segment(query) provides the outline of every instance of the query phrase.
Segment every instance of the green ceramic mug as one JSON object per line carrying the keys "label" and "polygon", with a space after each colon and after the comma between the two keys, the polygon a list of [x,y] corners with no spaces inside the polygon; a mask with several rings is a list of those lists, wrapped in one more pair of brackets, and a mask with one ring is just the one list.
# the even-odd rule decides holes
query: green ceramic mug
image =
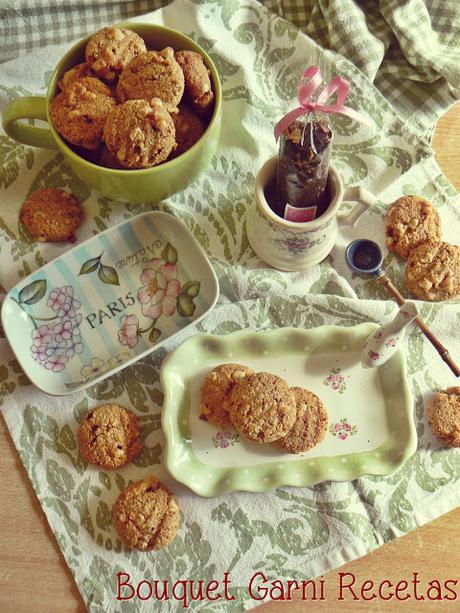
{"label": "green ceramic mug", "polygon": [[[25,97],[11,101],[4,110],[2,118],[3,128],[7,135],[20,142],[28,145],[53,149],[61,151],[76,174],[89,186],[103,195],[113,199],[132,202],[156,202],[185,188],[209,163],[218,145],[221,122],[222,95],[220,81],[215,65],[203,49],[190,38],[175,30],[158,25],[135,23],[125,23],[118,26],[136,31],[146,41],[147,47],[159,50],[171,45],[175,50],[183,49],[196,51],[200,53],[210,71],[215,95],[215,105],[213,115],[205,132],[198,142],[177,158],[155,167],[138,170],[119,170],[99,166],[90,162],[76,154],[59,135],[51,124],[49,112],[49,104],[57,92],[57,84],[62,74],[77,64],[85,61],[84,52],[88,37],[80,41],[67,52],[58,64],[50,80],[46,97]],[[47,121],[50,128],[41,128],[30,126],[17,120],[22,119],[38,119]]]}

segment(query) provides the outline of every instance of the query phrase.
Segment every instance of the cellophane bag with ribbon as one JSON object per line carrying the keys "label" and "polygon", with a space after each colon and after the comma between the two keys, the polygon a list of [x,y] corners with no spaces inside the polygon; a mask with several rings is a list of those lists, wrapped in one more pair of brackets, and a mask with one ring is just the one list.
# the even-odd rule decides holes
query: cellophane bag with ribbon
{"label": "cellophane bag with ribbon", "polygon": [[311,221],[324,213],[329,205],[329,197],[327,188],[329,168],[331,157],[333,134],[328,115],[324,113],[315,111],[307,111],[288,125],[282,132],[279,142],[279,155],[275,197],[275,211],[279,216],[291,221],[302,222]]}

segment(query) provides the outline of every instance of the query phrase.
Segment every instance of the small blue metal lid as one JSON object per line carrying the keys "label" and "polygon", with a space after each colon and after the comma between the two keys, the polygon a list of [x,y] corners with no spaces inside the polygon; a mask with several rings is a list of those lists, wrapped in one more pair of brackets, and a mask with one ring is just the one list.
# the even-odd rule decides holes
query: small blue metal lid
{"label": "small blue metal lid", "polygon": [[373,241],[366,239],[356,239],[348,245],[345,253],[345,257],[347,264],[354,272],[374,275],[381,272],[383,260],[383,254],[379,245]]}

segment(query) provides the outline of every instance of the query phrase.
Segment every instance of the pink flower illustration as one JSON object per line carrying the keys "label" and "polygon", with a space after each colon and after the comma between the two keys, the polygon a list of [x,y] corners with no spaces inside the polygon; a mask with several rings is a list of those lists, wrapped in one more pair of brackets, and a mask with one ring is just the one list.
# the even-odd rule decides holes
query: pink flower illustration
{"label": "pink flower illustration", "polygon": [[227,430],[229,431],[218,431],[211,439],[213,447],[218,448],[224,449],[232,446],[239,441],[239,437],[237,433],[233,431]]}
{"label": "pink flower illustration", "polygon": [[329,426],[329,432],[335,437],[341,440],[346,440],[350,436],[354,436],[358,430],[357,426],[352,426],[348,421],[346,417],[342,417],[340,421],[336,423]]}
{"label": "pink flower illustration", "polygon": [[340,372],[340,367],[330,368],[329,374],[323,381],[324,385],[328,386],[335,391],[338,391],[340,395],[345,392],[346,388],[346,382],[345,377]]}
{"label": "pink flower illustration", "polygon": [[391,338],[386,341],[386,345],[388,348],[391,347],[395,347],[397,342],[395,338]]}
{"label": "pink flower illustration", "polygon": [[167,263],[163,260],[158,258],[153,258],[148,263],[141,276],[141,281],[143,285],[138,292],[138,298],[142,306],[142,312],[145,316],[155,320],[162,314],[172,316],[176,309],[177,298],[180,292],[180,283],[177,278],[177,272],[175,264]]}
{"label": "pink flower illustration", "polygon": [[132,314],[122,316],[120,320],[120,328],[118,332],[118,339],[121,344],[133,348],[138,342],[139,337],[138,333],[139,325],[139,321],[137,315]]}
{"label": "pink flower illustration", "polygon": [[369,357],[373,360],[378,360],[380,357],[380,353],[376,352],[371,350],[370,352],[369,350]]}
{"label": "pink flower illustration", "polygon": [[343,376],[339,374],[331,374],[327,377],[327,381],[332,389],[336,390],[340,389],[340,388],[344,381],[345,380]]}

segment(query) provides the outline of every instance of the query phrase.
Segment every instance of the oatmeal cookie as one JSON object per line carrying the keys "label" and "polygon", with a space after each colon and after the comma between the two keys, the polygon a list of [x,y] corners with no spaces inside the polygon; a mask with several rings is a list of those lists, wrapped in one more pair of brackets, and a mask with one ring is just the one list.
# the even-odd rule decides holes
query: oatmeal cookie
{"label": "oatmeal cookie", "polygon": [[248,375],[255,373],[252,369],[242,365],[231,363],[216,366],[206,377],[203,384],[201,392],[200,418],[205,420],[217,427],[227,428],[232,427],[229,414],[229,402],[232,391],[237,384]]}
{"label": "oatmeal cookie", "polygon": [[176,136],[176,148],[172,152],[170,157],[176,157],[182,154],[198,141],[203,134],[206,128],[205,124],[199,116],[184,105],[180,105],[177,113],[171,115],[175,126]]}
{"label": "oatmeal cookie", "polygon": [[275,444],[282,449],[290,453],[296,454],[305,452],[314,447],[322,441],[327,431],[328,421],[327,412],[323,403],[313,392],[299,387],[290,388],[294,395],[297,409],[296,420],[290,431],[282,438],[276,441]]}
{"label": "oatmeal cookie", "polygon": [[140,453],[142,447],[139,437],[139,425],[137,417],[130,410],[115,404],[102,404],[93,410],[89,411],[80,424],[78,437],[80,452],[88,462],[109,469],[115,469],[126,464],[131,461]]}
{"label": "oatmeal cookie", "polygon": [[203,115],[207,115],[212,110],[214,98],[210,76],[210,72],[206,67],[202,56],[198,52],[184,50],[175,53],[175,57],[183,72],[185,83],[185,95],[195,111]]}
{"label": "oatmeal cookie", "polygon": [[85,63],[80,63],[72,68],[65,72],[61,78],[58,83],[58,87],[62,90],[64,90],[75,82],[87,77],[96,77],[89,64]]}
{"label": "oatmeal cookie", "polygon": [[175,130],[173,120],[160,99],[154,99],[149,103],[144,100],[130,100],[116,107],[109,115],[105,124],[103,137],[109,151],[124,168],[147,168],[158,164],[167,159],[175,144]]}
{"label": "oatmeal cookie", "polygon": [[441,241],[441,224],[439,214],[429,201],[418,196],[410,195],[397,199],[386,214],[385,223],[386,243],[389,250],[394,252],[404,259],[407,259],[411,251],[423,243],[429,241],[434,242]]}
{"label": "oatmeal cookie", "polygon": [[143,551],[158,550],[167,546],[174,540],[180,523],[180,511],[176,500],[169,490],[152,475],[140,481],[132,483],[120,494],[113,508],[113,516],[118,535],[128,547]]}
{"label": "oatmeal cookie", "polygon": [[446,391],[437,393],[429,405],[427,410],[429,424],[434,434],[444,442],[447,446],[456,447],[460,447],[460,387],[449,387]]}
{"label": "oatmeal cookie", "polygon": [[262,372],[246,376],[234,389],[230,397],[230,418],[234,427],[252,441],[266,443],[277,440],[285,436],[292,427],[296,419],[296,404],[294,395],[285,381],[279,377],[270,373]]}
{"label": "oatmeal cookie", "polygon": [[450,299],[460,294],[460,247],[444,242],[435,242],[431,241],[422,244],[409,255],[406,267],[406,284],[409,290],[419,299],[431,301],[440,301]]}
{"label": "oatmeal cookie", "polygon": [[85,57],[88,64],[97,76],[109,82],[113,82],[128,63],[139,54],[147,51],[144,40],[138,34],[131,30],[127,29],[121,29],[114,27],[106,27],[95,33],[89,40],[86,46],[85,53]]}
{"label": "oatmeal cookie", "polygon": [[96,163],[101,166],[108,168],[116,169],[120,170],[124,169],[116,157],[116,156],[111,153],[105,144],[103,144],[98,156]]}
{"label": "oatmeal cookie", "polygon": [[168,111],[175,112],[184,92],[184,75],[179,65],[174,58],[174,50],[168,46],[160,52],[156,51],[150,51],[141,54],[131,60],[121,74],[117,87],[117,95],[122,102],[134,99],[140,99],[149,101],[153,98],[159,98],[165,105]]}
{"label": "oatmeal cookie", "polygon": [[76,231],[82,219],[82,210],[79,200],[72,194],[61,189],[49,188],[42,188],[33,192],[22,205],[19,216],[20,220],[35,239],[40,242],[58,242],[70,240],[74,240]]}
{"label": "oatmeal cookie", "polygon": [[50,106],[50,112],[52,124],[62,137],[74,145],[88,149],[96,149],[100,146],[105,122],[111,110],[115,108],[116,104],[112,91],[100,80],[90,77],[86,77],[71,84],[53,99]]}

